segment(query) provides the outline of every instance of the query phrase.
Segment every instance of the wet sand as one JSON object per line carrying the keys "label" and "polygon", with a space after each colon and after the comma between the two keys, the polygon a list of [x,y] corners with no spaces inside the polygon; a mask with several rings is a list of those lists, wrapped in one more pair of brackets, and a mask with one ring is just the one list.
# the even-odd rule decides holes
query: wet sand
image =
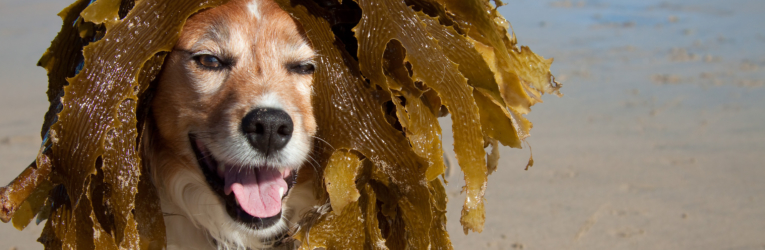
{"label": "wet sand", "polygon": [[[760,27],[765,21],[765,2],[755,0],[721,1],[702,0],[669,2],[628,0],[610,4],[605,1],[564,1],[510,0],[500,10],[514,27],[519,43],[546,57],[554,57],[553,72],[563,84],[564,97],[546,96],[528,117],[535,125],[528,141],[533,148],[535,166],[523,171],[530,150],[502,148],[502,160],[497,172],[490,176],[486,198],[487,219],[484,233],[463,235],[458,216],[464,197],[459,191],[462,184],[460,171],[454,170],[448,178],[449,210],[449,229],[456,249],[688,249],[765,250],[765,104],[765,30]],[[55,15],[70,2],[2,0],[0,4],[0,150],[0,183],[7,183],[32,161],[40,142],[39,131],[47,104],[45,93],[47,82],[44,70],[34,66],[60,27],[60,19]],[[19,233],[8,223],[0,227],[0,249],[42,249],[36,240],[42,227],[33,226]],[[450,153],[450,120],[443,119],[444,143]]]}

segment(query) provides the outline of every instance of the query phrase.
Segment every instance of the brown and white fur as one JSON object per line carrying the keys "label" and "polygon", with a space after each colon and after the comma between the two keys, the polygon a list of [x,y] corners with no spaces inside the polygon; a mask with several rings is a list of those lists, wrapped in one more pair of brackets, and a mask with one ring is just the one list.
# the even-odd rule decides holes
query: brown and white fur
{"label": "brown and white fur", "polygon": [[[243,210],[233,193],[222,191],[221,182],[216,184],[211,179],[223,180],[232,176],[226,172],[233,168],[239,173],[250,171],[278,171],[287,183],[294,180],[294,174],[308,161],[316,126],[311,105],[312,85],[315,53],[299,24],[270,0],[232,0],[224,5],[195,14],[187,20],[177,44],[166,59],[152,103],[150,120],[152,128],[145,135],[144,155],[159,193],[167,231],[168,249],[253,249],[270,248],[270,241],[284,235],[288,228],[294,227],[299,216],[315,204],[310,182],[298,183],[279,192],[281,199],[280,217],[263,224],[237,217]],[[277,120],[273,131],[257,135],[257,122],[264,119]],[[281,118],[257,117],[259,111],[282,112]],[[283,113],[288,114],[292,128],[279,127],[284,121]],[[274,138],[286,137],[287,143],[280,147],[268,133]],[[311,167],[303,167],[301,173],[311,171]]]}

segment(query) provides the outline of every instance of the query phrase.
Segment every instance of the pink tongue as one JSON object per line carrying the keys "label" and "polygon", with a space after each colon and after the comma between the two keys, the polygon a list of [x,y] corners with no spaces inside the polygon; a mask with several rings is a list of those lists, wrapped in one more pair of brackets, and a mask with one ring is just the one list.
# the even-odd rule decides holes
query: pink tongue
{"label": "pink tongue", "polygon": [[241,208],[253,217],[266,218],[276,216],[281,210],[281,195],[279,191],[280,187],[286,193],[288,186],[282,173],[274,169],[256,169],[256,170],[231,167],[227,167],[226,172],[224,177],[225,181],[224,191],[226,195],[234,192],[236,198]]}

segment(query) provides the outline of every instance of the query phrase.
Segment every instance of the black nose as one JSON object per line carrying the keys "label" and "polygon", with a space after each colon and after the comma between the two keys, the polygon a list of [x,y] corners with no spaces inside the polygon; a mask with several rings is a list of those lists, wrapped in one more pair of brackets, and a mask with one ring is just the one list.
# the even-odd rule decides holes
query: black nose
{"label": "black nose", "polygon": [[289,115],[284,111],[280,109],[268,108],[257,108],[246,115],[242,121],[242,130],[249,143],[257,150],[264,154],[268,155],[283,148],[289,141],[292,135],[293,129],[293,122]]}

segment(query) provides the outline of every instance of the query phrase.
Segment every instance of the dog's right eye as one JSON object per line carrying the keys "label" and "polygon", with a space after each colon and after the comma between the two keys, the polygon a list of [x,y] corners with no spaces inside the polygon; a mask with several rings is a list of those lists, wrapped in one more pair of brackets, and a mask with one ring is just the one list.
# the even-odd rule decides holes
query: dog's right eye
{"label": "dog's right eye", "polygon": [[290,64],[287,66],[289,70],[290,71],[294,73],[305,75],[309,74],[313,74],[315,70],[315,67],[313,63],[307,63],[303,62],[305,63],[296,63]]}
{"label": "dog's right eye", "polygon": [[202,66],[206,68],[213,69],[220,69],[224,66],[220,59],[214,56],[204,54],[206,55],[199,55],[194,57],[195,60]]}

